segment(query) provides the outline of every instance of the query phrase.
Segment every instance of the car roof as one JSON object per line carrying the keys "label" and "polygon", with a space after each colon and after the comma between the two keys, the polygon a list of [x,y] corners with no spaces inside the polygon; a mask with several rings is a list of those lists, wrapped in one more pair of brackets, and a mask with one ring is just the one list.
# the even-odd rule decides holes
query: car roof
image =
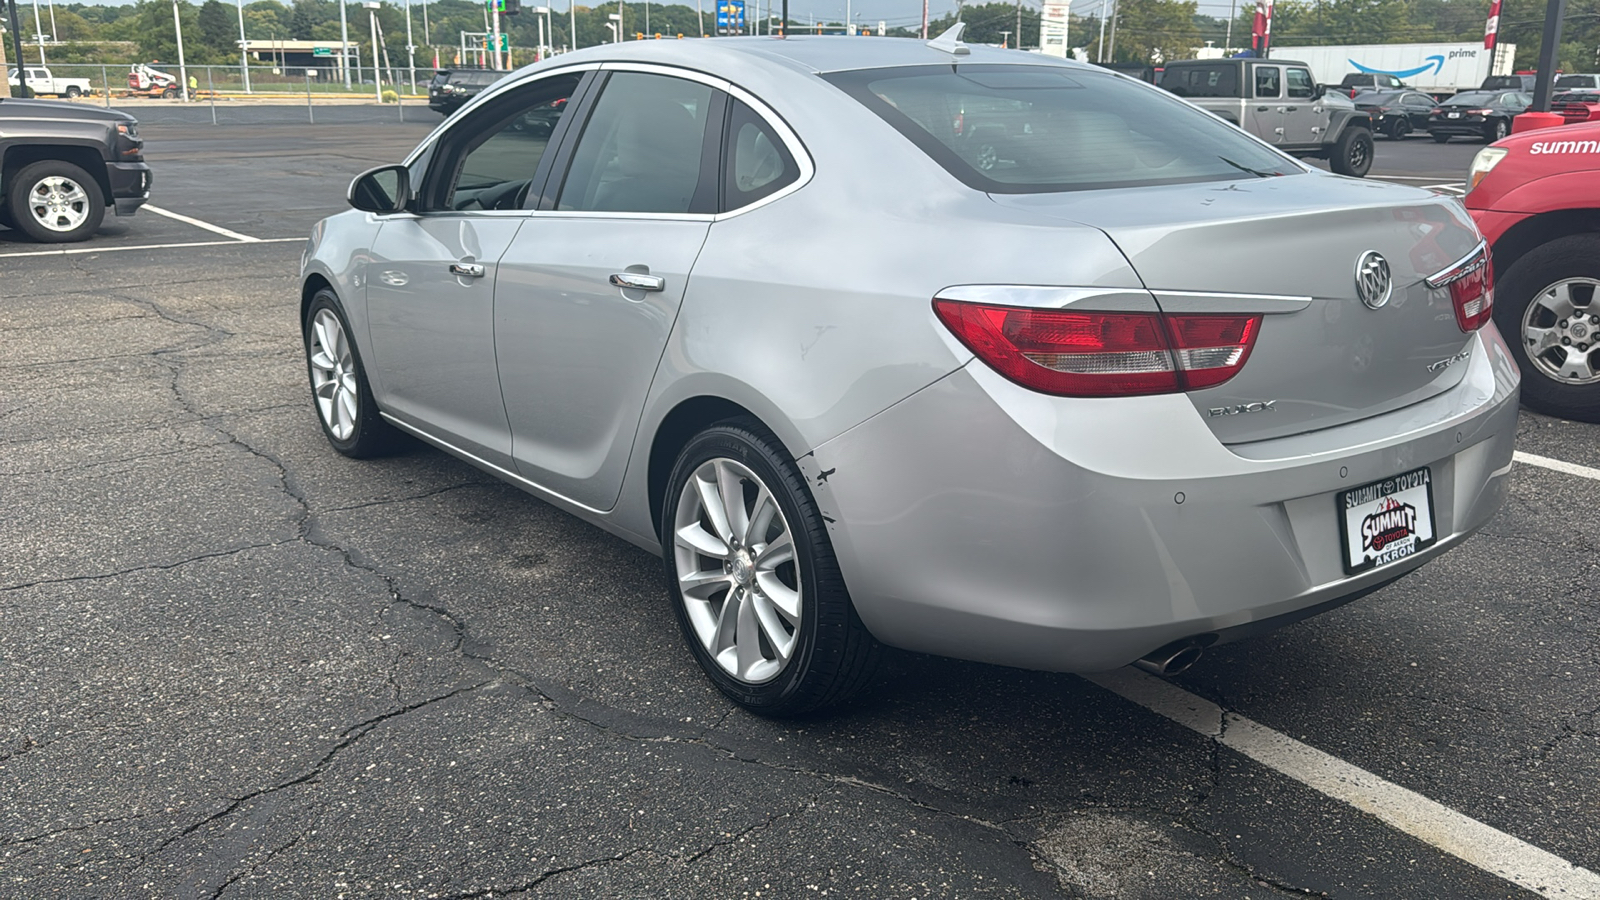
{"label": "car roof", "polygon": [[619,44],[605,44],[553,57],[555,63],[578,63],[605,60],[672,63],[694,68],[715,68],[720,65],[765,62],[816,73],[900,66],[994,64],[1053,66],[1105,73],[1104,69],[1074,61],[975,44],[967,46],[970,53],[958,56],[929,46],[928,42],[906,38],[792,35],[787,38],[759,36],[705,39],[627,41]]}

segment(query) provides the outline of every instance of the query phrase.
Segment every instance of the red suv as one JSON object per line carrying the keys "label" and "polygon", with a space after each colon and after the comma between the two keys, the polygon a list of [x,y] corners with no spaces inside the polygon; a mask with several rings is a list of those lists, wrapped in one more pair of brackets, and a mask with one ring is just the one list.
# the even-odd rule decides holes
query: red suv
{"label": "red suv", "polygon": [[1534,130],[1506,138],[1479,152],[1472,164],[1465,203],[1490,244],[1496,278],[1495,319],[1523,372],[1522,397],[1527,406],[1547,414],[1600,423],[1600,231],[1600,122]]}

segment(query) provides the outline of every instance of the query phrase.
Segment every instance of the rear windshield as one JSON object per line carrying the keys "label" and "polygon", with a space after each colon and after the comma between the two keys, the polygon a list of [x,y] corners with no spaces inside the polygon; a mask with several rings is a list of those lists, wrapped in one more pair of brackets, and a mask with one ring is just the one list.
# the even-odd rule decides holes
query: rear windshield
{"label": "rear windshield", "polygon": [[1159,83],[1162,88],[1180,97],[1203,98],[1229,98],[1238,96],[1238,66],[1230,64],[1211,66],[1184,66],[1168,68],[1163,72]]}
{"label": "rear windshield", "polygon": [[1596,85],[1595,76],[1589,75],[1567,75],[1556,78],[1553,86],[1557,88],[1582,87],[1595,87],[1600,85]]}
{"label": "rear windshield", "polygon": [[1441,105],[1450,106],[1483,106],[1492,103],[1499,95],[1495,93],[1485,92],[1468,92],[1455,95],[1447,100]]}
{"label": "rear windshield", "polygon": [[977,189],[994,193],[1034,193],[1266,177],[1304,172],[1296,164],[1211,114],[1175,100],[1159,90],[1124,77],[1102,72],[1034,65],[965,65],[904,67],[835,73],[826,77],[885,120],[958,179]]}
{"label": "rear windshield", "polygon": [[1585,93],[1573,92],[1558,95],[1553,98],[1553,102],[1574,103],[1600,103],[1600,93]]}

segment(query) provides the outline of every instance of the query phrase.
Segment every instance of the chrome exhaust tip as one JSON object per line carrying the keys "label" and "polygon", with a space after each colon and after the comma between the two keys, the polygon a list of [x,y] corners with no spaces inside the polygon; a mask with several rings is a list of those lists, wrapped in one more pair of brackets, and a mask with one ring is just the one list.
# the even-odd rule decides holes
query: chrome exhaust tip
{"label": "chrome exhaust tip", "polygon": [[1132,663],[1137,667],[1161,676],[1169,676],[1179,674],[1194,665],[1202,656],[1208,643],[1199,638],[1186,638],[1161,647]]}

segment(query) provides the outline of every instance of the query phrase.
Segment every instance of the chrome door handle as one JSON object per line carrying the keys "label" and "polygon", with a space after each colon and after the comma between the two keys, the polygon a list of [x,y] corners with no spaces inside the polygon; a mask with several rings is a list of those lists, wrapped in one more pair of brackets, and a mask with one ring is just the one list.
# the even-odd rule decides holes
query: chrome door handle
{"label": "chrome door handle", "polygon": [[451,274],[459,277],[470,278],[484,277],[486,270],[482,264],[472,263],[452,263],[449,267]]}
{"label": "chrome door handle", "polygon": [[612,274],[609,278],[611,284],[620,288],[651,292],[659,292],[665,290],[665,281],[663,277],[653,275],[629,272]]}

